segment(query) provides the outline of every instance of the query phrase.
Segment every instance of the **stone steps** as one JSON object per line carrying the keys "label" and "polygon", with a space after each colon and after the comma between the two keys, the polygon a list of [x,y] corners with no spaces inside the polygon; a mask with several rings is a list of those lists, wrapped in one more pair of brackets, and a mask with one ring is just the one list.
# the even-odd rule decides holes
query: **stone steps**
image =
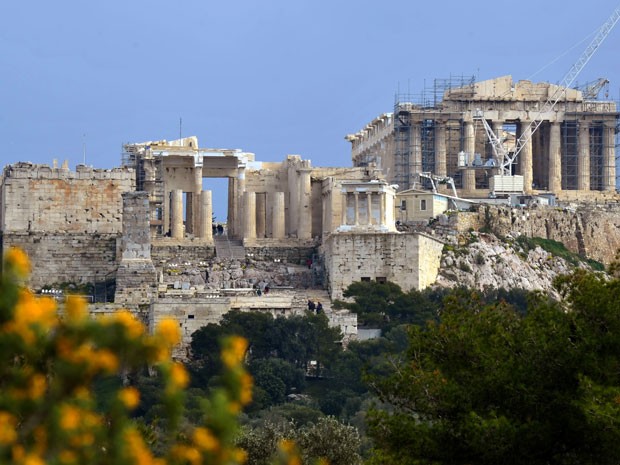
{"label": "stone steps", "polygon": [[308,309],[308,299],[316,303],[321,302],[323,309],[326,313],[330,313],[332,311],[331,307],[331,303],[328,292],[322,289],[306,289],[302,291],[298,290],[292,302],[292,307],[304,311]]}
{"label": "stone steps", "polygon": [[234,240],[230,239],[226,236],[214,236],[214,241],[216,252],[216,256],[223,259],[236,259],[241,260],[245,259],[246,255],[245,249],[243,245],[241,240]]}

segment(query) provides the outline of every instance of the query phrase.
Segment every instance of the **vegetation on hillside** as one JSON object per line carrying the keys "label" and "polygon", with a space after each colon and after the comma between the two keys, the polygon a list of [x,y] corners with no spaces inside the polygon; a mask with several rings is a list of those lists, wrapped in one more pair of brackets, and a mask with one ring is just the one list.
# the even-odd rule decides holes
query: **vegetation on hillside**
{"label": "vegetation on hillside", "polygon": [[481,292],[464,289],[404,293],[395,283],[355,283],[347,289],[342,305],[357,313],[362,324],[381,329],[380,338],[350,342],[343,351],[338,330],[329,327],[326,316],[310,313],[285,319],[257,312],[229,312],[219,325],[208,325],[194,334],[187,367],[170,359],[171,347],[180,340],[177,322],[162,321],[152,336],[126,311],[102,320],[88,319],[83,301],[71,298],[62,317],[57,316],[54,300],[35,297],[20,286],[27,273],[28,260],[14,248],[7,255],[0,291],[0,463],[37,465],[108,464],[214,464],[329,463],[333,465],[384,464],[612,464],[620,454],[620,279],[580,271],[555,283],[564,300],[552,301],[542,293],[496,290]]}

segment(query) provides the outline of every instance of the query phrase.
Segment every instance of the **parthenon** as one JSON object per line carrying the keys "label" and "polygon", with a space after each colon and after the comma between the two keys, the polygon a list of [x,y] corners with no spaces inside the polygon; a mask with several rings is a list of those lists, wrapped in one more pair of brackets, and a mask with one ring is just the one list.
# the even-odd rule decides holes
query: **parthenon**
{"label": "parthenon", "polygon": [[[380,115],[358,132],[345,137],[352,145],[353,166],[365,166],[372,162],[383,170],[389,182],[398,184],[401,190],[413,187],[420,172],[432,172],[439,176],[451,176],[464,196],[485,197],[490,191],[489,179],[497,172],[497,164],[489,163],[493,158],[492,147],[482,125],[474,116],[481,114],[493,130],[508,146],[520,137],[527,141],[511,169],[511,174],[523,176],[524,193],[540,191],[552,192],[560,197],[567,191],[590,191],[615,192],[615,135],[617,131],[619,114],[615,102],[590,98],[580,90],[559,88],[554,84],[525,81],[513,82],[511,75],[480,82],[464,78],[435,81],[432,90],[426,90],[420,95],[397,95],[393,112]],[[562,97],[551,111],[542,113],[538,110],[558,90],[562,92]],[[537,131],[531,135],[533,121],[542,121]]]}

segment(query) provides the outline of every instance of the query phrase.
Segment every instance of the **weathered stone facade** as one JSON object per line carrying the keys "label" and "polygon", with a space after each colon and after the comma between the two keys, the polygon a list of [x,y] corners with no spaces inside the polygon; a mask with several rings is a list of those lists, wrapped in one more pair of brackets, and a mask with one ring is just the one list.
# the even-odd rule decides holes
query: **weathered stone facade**
{"label": "weathered stone facade", "polygon": [[[373,162],[385,173],[389,182],[398,184],[401,189],[413,188],[418,180],[418,173],[427,172],[453,177],[462,196],[480,197],[498,189],[491,184],[494,175],[500,174],[496,164],[486,164],[495,158],[481,119],[486,121],[498,138],[506,140],[507,149],[513,149],[516,139],[523,140],[523,145],[514,165],[510,167],[512,175],[522,176],[523,190],[527,193],[550,191],[562,199],[565,191],[588,191],[616,192],[615,136],[619,115],[615,102],[586,99],[580,90],[560,88],[550,83],[514,82],[510,75],[480,82],[460,80],[436,80],[433,90],[414,98],[409,95],[398,96],[393,113],[385,113],[376,118],[359,131],[345,137],[351,144],[353,166],[366,166]],[[554,100],[556,95],[559,101],[546,113],[539,113],[547,100]],[[533,120],[542,122],[534,133]]]}
{"label": "weathered stone facade", "polygon": [[390,281],[396,283],[405,291],[416,289],[423,289],[433,283],[438,274],[443,246],[442,242],[432,237],[417,233],[405,234],[398,233],[372,234],[341,233],[329,236],[325,241],[324,246],[325,263],[328,276],[327,280],[332,299],[342,299],[343,291],[352,283],[358,281]]}
{"label": "weathered stone facade", "polygon": [[60,168],[24,163],[5,166],[0,184],[0,224],[1,240],[0,247],[4,250],[12,246],[18,246],[27,252],[35,264],[29,283],[35,288],[63,283],[80,284],[102,282],[110,278],[116,270],[117,242],[121,237],[123,212],[122,193],[135,190],[135,175],[132,169],[124,168],[109,170],[95,169],[81,165],[73,172],[64,165]]}

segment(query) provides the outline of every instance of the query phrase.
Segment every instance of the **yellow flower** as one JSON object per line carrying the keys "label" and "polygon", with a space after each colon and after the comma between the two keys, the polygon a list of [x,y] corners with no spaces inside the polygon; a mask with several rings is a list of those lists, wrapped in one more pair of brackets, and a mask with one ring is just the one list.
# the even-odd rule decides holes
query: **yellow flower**
{"label": "yellow flower", "polygon": [[22,463],[22,465],[45,465],[45,461],[40,457],[39,456],[32,453],[28,454],[28,456],[27,454]]}
{"label": "yellow flower", "polygon": [[279,442],[278,446],[281,453],[284,457],[287,465],[301,465],[302,462],[295,444],[293,441],[284,439]]}
{"label": "yellow flower", "polygon": [[0,411],[0,445],[5,446],[12,443],[16,440],[17,436],[16,427],[17,423],[17,419],[12,415],[7,412]]}
{"label": "yellow flower", "polygon": [[137,465],[150,465],[154,463],[154,458],[144,442],[142,437],[138,431],[132,428],[125,431],[125,437],[126,441],[125,443],[128,450],[128,454],[133,458],[133,462]]}
{"label": "yellow flower", "polygon": [[193,436],[193,440],[194,444],[200,448],[207,451],[216,451],[219,447],[219,442],[217,438],[207,429],[203,427],[197,427],[194,431]]}
{"label": "yellow flower", "polygon": [[221,356],[222,361],[226,367],[231,368],[240,364],[243,360],[248,346],[248,342],[244,337],[234,336],[227,339]]}
{"label": "yellow flower", "polygon": [[37,399],[43,396],[47,388],[47,382],[45,376],[41,374],[35,374],[30,378],[29,382],[28,391],[28,395],[30,399]]}
{"label": "yellow flower", "polygon": [[173,386],[178,389],[182,389],[186,387],[189,382],[189,376],[186,370],[183,365],[177,362],[174,362],[171,367],[170,374],[170,379]]}
{"label": "yellow flower", "polygon": [[197,465],[203,462],[201,460],[201,455],[199,451],[195,448],[190,447],[183,445],[175,445],[171,450],[171,455],[176,462],[182,462],[189,461],[193,465]]}
{"label": "yellow flower", "polygon": [[65,310],[67,317],[70,321],[80,321],[86,318],[88,314],[85,301],[82,297],[78,296],[68,296],[66,300],[65,306]]}
{"label": "yellow flower", "polygon": [[58,455],[59,461],[63,464],[67,464],[67,465],[76,463],[77,462],[77,458],[76,453],[70,450],[62,450]]}
{"label": "yellow flower", "polygon": [[239,448],[235,448],[232,453],[233,459],[234,460],[238,463],[242,464],[246,462],[248,454],[245,450]]}
{"label": "yellow flower", "polygon": [[118,369],[119,365],[119,361],[116,355],[111,351],[107,349],[102,349],[94,352],[94,357],[96,357],[96,363],[99,368],[105,373],[112,374]]}
{"label": "yellow flower", "polygon": [[60,425],[63,430],[69,431],[77,429],[79,427],[81,420],[81,416],[82,414],[80,410],[74,406],[70,405],[63,405],[60,410]]}
{"label": "yellow flower", "polygon": [[295,444],[292,440],[284,439],[279,442],[278,446],[280,450],[286,453],[293,453],[295,450]]}
{"label": "yellow flower", "polygon": [[5,259],[8,265],[14,269],[19,276],[24,277],[29,274],[30,270],[30,262],[25,252],[20,249],[16,247],[12,247],[5,253]]}
{"label": "yellow flower", "polygon": [[166,318],[159,323],[157,327],[156,333],[161,336],[164,342],[170,346],[178,345],[181,341],[181,334],[179,328],[179,323],[175,320],[171,318]]}
{"label": "yellow flower", "polygon": [[240,397],[239,399],[242,405],[248,405],[252,400],[252,392],[253,380],[250,374],[244,372],[240,378]]}
{"label": "yellow flower", "polygon": [[127,310],[121,310],[114,314],[111,321],[115,323],[119,323],[124,326],[125,330],[130,338],[136,339],[141,336],[144,332],[144,325],[135,317]]}
{"label": "yellow flower", "polygon": [[44,330],[49,330],[56,326],[58,321],[55,302],[49,298],[36,298],[33,294],[26,290],[22,290],[19,295],[18,301],[15,307],[15,311],[13,320],[7,323],[4,328],[8,332],[15,333],[19,335],[26,344],[33,344],[36,336],[34,328],[38,326]]}
{"label": "yellow flower", "polygon": [[119,400],[125,405],[125,407],[131,410],[135,409],[138,405],[140,400],[140,393],[136,388],[132,387],[128,387],[123,389],[119,391],[118,396]]}

